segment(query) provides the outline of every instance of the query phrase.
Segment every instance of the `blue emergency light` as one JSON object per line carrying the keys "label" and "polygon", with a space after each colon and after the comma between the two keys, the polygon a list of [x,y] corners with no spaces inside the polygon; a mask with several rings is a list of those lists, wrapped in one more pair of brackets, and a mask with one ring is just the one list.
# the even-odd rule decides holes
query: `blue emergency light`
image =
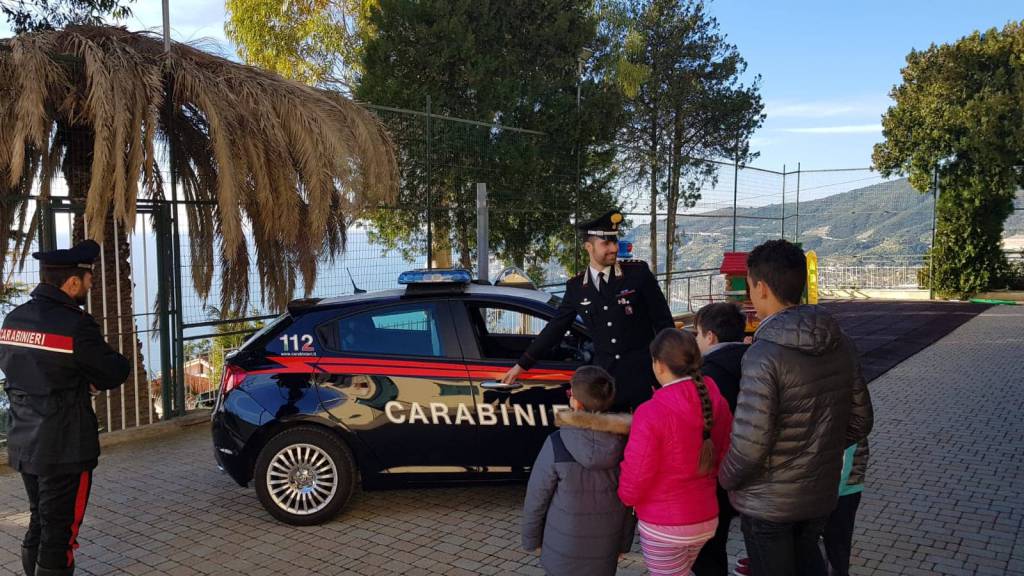
{"label": "blue emergency light", "polygon": [[402,285],[445,284],[469,284],[472,280],[471,274],[468,270],[459,268],[452,268],[450,269],[427,269],[413,270],[402,272],[398,279],[398,283]]}
{"label": "blue emergency light", "polygon": [[619,240],[618,245],[618,253],[617,257],[621,259],[629,259],[633,257],[633,243],[626,240]]}

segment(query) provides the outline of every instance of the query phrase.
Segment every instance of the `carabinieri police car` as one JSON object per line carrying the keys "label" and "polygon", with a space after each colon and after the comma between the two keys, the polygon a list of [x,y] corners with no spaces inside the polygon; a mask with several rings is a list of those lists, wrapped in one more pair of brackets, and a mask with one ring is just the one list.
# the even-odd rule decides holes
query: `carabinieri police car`
{"label": "carabinieri police car", "polygon": [[592,345],[581,323],[570,328],[560,348],[509,386],[499,381],[557,310],[557,298],[536,289],[475,284],[466,270],[429,270],[402,273],[402,289],[334,298],[294,300],[286,312],[251,337],[228,361],[212,418],[213,442],[218,465],[243,487],[253,482],[262,505],[277,519],[295,525],[319,524],[335,516],[348,502],[358,480],[366,490],[394,483],[505,480],[525,477],[547,435],[554,429],[555,411],[568,409],[567,384],[574,370],[592,357]]}

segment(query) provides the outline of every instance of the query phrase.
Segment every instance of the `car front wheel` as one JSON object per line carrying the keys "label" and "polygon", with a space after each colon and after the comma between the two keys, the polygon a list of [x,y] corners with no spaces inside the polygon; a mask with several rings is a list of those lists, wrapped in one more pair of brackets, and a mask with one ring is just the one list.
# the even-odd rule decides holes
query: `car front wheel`
{"label": "car front wheel", "polygon": [[340,512],[352,497],[356,480],[356,468],[351,452],[342,440],[328,430],[307,426],[302,426],[283,431],[272,438],[261,451],[257,459],[254,478],[258,497],[265,509],[278,520],[294,525],[316,525],[330,520]]}

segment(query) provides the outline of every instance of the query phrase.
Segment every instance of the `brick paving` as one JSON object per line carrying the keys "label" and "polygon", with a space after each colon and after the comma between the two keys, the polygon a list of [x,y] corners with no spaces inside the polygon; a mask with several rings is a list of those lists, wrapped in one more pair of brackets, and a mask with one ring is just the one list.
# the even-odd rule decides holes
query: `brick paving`
{"label": "brick paving", "polygon": [[[158,441],[112,448],[102,458],[80,543],[78,575],[186,575],[263,576],[275,574],[542,574],[535,557],[518,550],[518,520],[523,491],[522,485],[396,490],[358,494],[350,508],[334,522],[320,527],[296,528],[273,522],[260,506],[252,489],[240,488],[214,468],[208,431],[202,426]],[[1024,307],[994,307],[881,377],[871,385],[876,411],[871,465],[855,538],[854,574],[865,576],[936,574],[1024,574],[1024,495]],[[28,518],[23,489],[17,475],[0,476],[0,576],[20,573],[19,546]],[[644,574],[641,556],[632,552],[620,565],[620,574]],[[742,554],[742,540],[734,525],[732,555]]]}

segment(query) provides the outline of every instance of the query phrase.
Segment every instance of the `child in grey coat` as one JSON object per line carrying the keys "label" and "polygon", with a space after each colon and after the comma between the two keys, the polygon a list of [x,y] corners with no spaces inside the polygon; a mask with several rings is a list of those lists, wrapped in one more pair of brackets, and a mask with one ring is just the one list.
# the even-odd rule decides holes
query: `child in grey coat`
{"label": "child in grey coat", "polygon": [[577,370],[572,379],[570,404],[574,411],[558,413],[556,420],[561,428],[550,435],[541,450],[531,471],[524,507],[522,523],[522,546],[529,551],[541,550],[541,564],[547,573],[554,576],[615,574],[620,553],[628,551],[632,542],[634,523],[632,516],[617,496],[619,468],[629,431],[630,419],[629,414],[605,414],[614,401],[615,389],[612,377],[600,367],[586,366]]}

